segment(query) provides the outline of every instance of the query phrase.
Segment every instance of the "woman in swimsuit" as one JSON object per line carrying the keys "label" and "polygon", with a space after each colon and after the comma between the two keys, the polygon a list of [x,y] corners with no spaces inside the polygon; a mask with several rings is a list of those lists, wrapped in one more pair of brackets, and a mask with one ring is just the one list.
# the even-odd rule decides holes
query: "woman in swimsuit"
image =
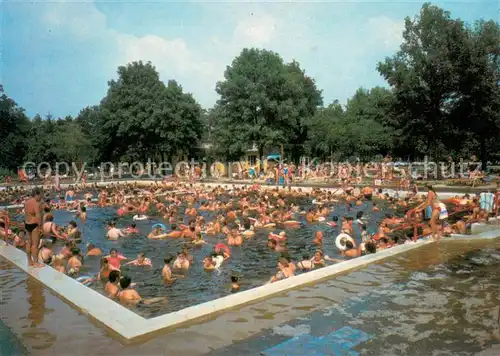
{"label": "woman in swimsuit", "polygon": [[[415,209],[416,211],[420,211],[424,209],[429,206],[433,207],[433,201],[437,199],[437,195],[435,191],[431,185],[427,185],[426,187],[428,190],[427,199],[416,208]],[[431,216],[430,216],[427,218],[431,218]]]}
{"label": "woman in swimsuit", "polygon": [[8,234],[9,228],[9,217],[7,212],[1,211],[0,212],[0,234],[4,236],[4,240],[6,244],[7,245],[8,245],[8,241],[9,233]]}
{"label": "woman in swimsuit", "polygon": [[45,222],[42,227],[43,233],[45,239],[49,239],[54,243],[55,243],[57,239],[62,239],[62,237],[57,231],[57,227],[53,220],[54,219],[53,215],[49,213],[45,217]]}
{"label": "woman in swimsuit", "polygon": [[53,252],[46,246],[46,242],[42,240],[40,243],[39,257],[38,255],[39,260],[48,265],[52,262],[53,256]]}
{"label": "woman in swimsuit", "polygon": [[290,277],[293,275],[288,262],[285,258],[279,258],[278,261],[278,267],[279,271],[270,279],[269,283],[273,283]]}
{"label": "woman in swimsuit", "polygon": [[436,241],[440,239],[439,219],[441,211],[441,208],[438,200],[434,199],[432,203],[432,212],[430,220],[430,225],[432,232],[432,239]]}
{"label": "woman in swimsuit", "polygon": [[297,263],[297,267],[303,271],[309,271],[313,269],[314,265],[308,253],[303,255],[303,260]]}

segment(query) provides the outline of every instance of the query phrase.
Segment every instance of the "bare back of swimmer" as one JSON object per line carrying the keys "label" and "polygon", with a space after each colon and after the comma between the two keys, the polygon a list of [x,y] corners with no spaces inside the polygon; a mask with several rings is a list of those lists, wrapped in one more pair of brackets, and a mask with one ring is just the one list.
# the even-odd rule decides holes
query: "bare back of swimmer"
{"label": "bare back of swimmer", "polygon": [[41,190],[35,189],[32,194],[32,197],[25,202],[25,216],[24,221],[27,234],[26,251],[28,262],[28,266],[39,267],[43,267],[44,265],[38,262],[38,257],[40,237],[40,230],[42,226],[42,219],[40,209],[40,202],[42,197]]}

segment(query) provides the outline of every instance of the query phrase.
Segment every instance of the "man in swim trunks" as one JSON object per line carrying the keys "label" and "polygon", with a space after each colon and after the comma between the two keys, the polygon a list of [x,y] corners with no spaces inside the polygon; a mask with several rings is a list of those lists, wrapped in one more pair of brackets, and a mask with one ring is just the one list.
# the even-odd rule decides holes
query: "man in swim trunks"
{"label": "man in swim trunks", "polygon": [[32,193],[32,197],[25,202],[25,208],[24,206],[25,216],[24,221],[27,234],[26,252],[28,261],[28,266],[32,266],[36,268],[42,267],[45,265],[38,262],[38,258],[40,237],[40,228],[42,225],[42,218],[40,208],[40,202],[42,198],[42,194],[39,189],[35,189]]}

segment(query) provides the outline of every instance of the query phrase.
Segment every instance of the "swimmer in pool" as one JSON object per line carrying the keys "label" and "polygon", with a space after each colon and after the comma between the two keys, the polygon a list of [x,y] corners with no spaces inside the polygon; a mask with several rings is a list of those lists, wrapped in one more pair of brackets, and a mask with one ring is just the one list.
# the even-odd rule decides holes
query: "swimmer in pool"
{"label": "swimmer in pool", "polygon": [[116,248],[112,248],[111,250],[110,248],[110,255],[104,257],[108,260],[108,261],[110,265],[117,269],[120,269],[121,263],[123,261],[127,260],[127,258],[121,254],[120,254]]}
{"label": "swimmer in pool", "polygon": [[323,232],[321,231],[316,231],[315,234],[314,240],[312,242],[313,244],[320,245],[323,243]]}
{"label": "swimmer in pool", "polygon": [[148,258],[146,257],[144,253],[139,253],[136,259],[126,263],[125,265],[141,266],[152,267],[152,261]]}
{"label": "swimmer in pool", "polygon": [[59,239],[63,239],[63,235],[59,234],[57,225],[53,222],[54,218],[52,214],[49,213],[44,216],[45,221],[42,227],[42,228],[44,239],[49,239],[54,243]]}
{"label": "swimmer in pool", "polygon": [[116,270],[114,270],[109,273],[109,278],[105,285],[104,290],[107,296],[112,299],[116,298],[120,290],[119,284],[121,275],[120,271]]}
{"label": "swimmer in pool", "polygon": [[179,278],[183,278],[186,276],[177,274],[173,274],[170,267],[170,263],[172,262],[173,258],[172,256],[169,256],[164,259],[164,266],[162,270],[162,276],[164,283],[169,284],[173,283],[173,282]]}
{"label": "swimmer in pool", "polygon": [[40,246],[38,260],[45,264],[50,265],[51,261],[52,263],[53,254],[52,250],[50,250],[47,246],[45,241],[41,239],[40,244]]}
{"label": "swimmer in pool", "polygon": [[288,262],[285,258],[281,257],[280,257],[277,264],[278,268],[279,271],[273,276],[271,278],[268,283],[273,283],[290,277],[294,275],[293,274],[292,270],[291,270]]}
{"label": "swimmer in pool", "polygon": [[87,244],[87,252],[86,256],[101,256],[102,254],[102,250],[94,245],[94,244],[90,242],[90,243]]}
{"label": "swimmer in pool", "polygon": [[238,291],[240,290],[239,277],[235,275],[232,275],[231,278],[231,290],[233,293]]}
{"label": "swimmer in pool", "polygon": [[304,254],[301,261],[297,263],[297,268],[298,268],[303,271],[308,271],[313,269],[314,267],[314,266],[308,253]]}
{"label": "swimmer in pool", "polygon": [[83,265],[79,248],[73,248],[71,251],[72,255],[69,259],[67,265],[68,275],[77,275],[79,272],[82,266]]}
{"label": "swimmer in pool", "polygon": [[123,276],[120,280],[120,284],[121,290],[117,294],[118,300],[119,298],[120,303],[125,304],[134,305],[138,305],[142,304],[147,305],[163,301],[166,301],[166,297],[160,297],[147,299],[143,299],[136,290],[132,288],[131,278],[127,276]]}
{"label": "swimmer in pool", "polygon": [[82,234],[80,230],[79,230],[76,222],[74,221],[70,221],[68,227],[67,239],[69,240],[73,240],[77,242],[81,242],[82,238]]}
{"label": "swimmer in pool", "polygon": [[98,274],[97,279],[103,281],[107,281],[109,277],[109,275],[112,271],[117,270],[119,271],[120,270],[114,267],[115,266],[110,265],[108,260],[107,258],[103,258],[101,261],[101,268]]}
{"label": "swimmer in pool", "polygon": [[180,252],[182,253],[179,253],[173,265],[174,270],[175,269],[184,270],[188,270],[190,267],[190,263],[186,256],[184,252]]}
{"label": "swimmer in pool", "polygon": [[107,239],[112,240],[117,240],[121,238],[127,236],[121,231],[122,230],[117,228],[115,222],[113,221],[109,223],[109,229],[107,233]]}

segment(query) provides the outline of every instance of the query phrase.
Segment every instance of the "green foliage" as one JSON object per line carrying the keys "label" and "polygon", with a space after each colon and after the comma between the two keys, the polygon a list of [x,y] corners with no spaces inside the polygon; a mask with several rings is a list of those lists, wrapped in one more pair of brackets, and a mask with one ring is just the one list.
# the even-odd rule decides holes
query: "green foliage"
{"label": "green foliage", "polygon": [[336,101],[326,108],[319,110],[309,124],[309,138],[308,145],[309,151],[312,155],[325,158],[332,155],[337,159],[347,159],[353,157],[357,157],[363,160],[371,159],[374,155],[387,153],[392,147],[394,142],[397,138],[396,132],[391,126],[390,112],[393,99],[393,95],[389,90],[377,87],[371,90],[359,89],[346,105],[345,109]]}
{"label": "green foliage", "polygon": [[498,136],[499,128],[499,63],[500,39],[498,22],[480,22],[470,29],[460,19],[452,19],[450,13],[425,3],[416,19],[407,18],[405,22],[404,41],[399,51],[393,56],[378,64],[378,70],[393,88],[396,99],[393,108],[395,121],[394,125],[406,142],[398,145],[401,152],[411,156],[430,155],[437,160],[453,152],[461,152],[464,141],[478,140],[483,161],[487,159],[487,143],[492,138]]}
{"label": "green foliage", "polygon": [[272,149],[286,143],[293,142],[299,145],[304,143],[307,137],[305,121],[309,120],[322,102],[321,93],[316,87],[314,81],[305,75],[297,62],[286,64],[278,54],[271,51],[252,48],[243,50],[227,69],[224,74],[225,80],[216,84],[216,90],[220,97],[215,110],[214,131],[215,143],[227,159],[239,159],[244,152],[255,144],[261,157],[265,149]]}
{"label": "green foliage", "polygon": [[26,149],[26,144],[24,140],[30,127],[30,123],[28,117],[24,114],[24,110],[5,94],[2,87],[0,85],[0,131],[2,143],[0,146],[0,166],[10,170],[15,170],[18,166],[22,164],[23,159]]}
{"label": "green foliage", "polygon": [[188,153],[191,148],[196,145],[201,135],[202,128],[201,115],[201,107],[194,99],[191,94],[184,93],[181,87],[174,81],[169,81],[168,86],[161,82],[158,73],[151,63],[134,62],[118,68],[118,79],[110,81],[107,96],[102,100],[99,110],[98,119],[100,130],[97,134],[99,151],[103,160],[116,160],[121,159],[140,160],[160,154],[165,154],[170,157],[177,154]]}
{"label": "green foliage", "polygon": [[304,154],[324,158],[332,156],[345,160],[355,156],[365,160],[384,154],[413,159],[428,156],[436,160],[452,155],[456,158],[477,154],[484,163],[500,159],[500,25],[493,21],[478,21],[470,26],[438,7],[426,3],[416,17],[405,19],[403,42],[397,52],[377,65],[377,69],[390,88],[359,89],[343,106],[337,101],[323,108],[322,92],[295,60],[286,64],[279,54],[265,49],[248,48],[243,50],[226,69],[223,80],[215,85],[220,98],[213,108],[203,110],[190,93],[185,93],[177,81],[162,82],[152,63],[135,62],[119,67],[117,79],[109,81],[107,94],[98,105],[86,107],[74,118],[55,119],[49,114],[42,119],[38,114],[31,121],[19,106],[0,89],[0,130],[2,137],[0,148],[0,170],[12,172],[26,160],[53,164],[58,161],[95,163],[105,161],[158,159],[171,161],[180,155],[192,155],[201,143],[213,145],[204,152],[209,156],[237,160],[255,144],[261,158],[265,150],[277,152],[284,146],[286,157],[296,161]]}

